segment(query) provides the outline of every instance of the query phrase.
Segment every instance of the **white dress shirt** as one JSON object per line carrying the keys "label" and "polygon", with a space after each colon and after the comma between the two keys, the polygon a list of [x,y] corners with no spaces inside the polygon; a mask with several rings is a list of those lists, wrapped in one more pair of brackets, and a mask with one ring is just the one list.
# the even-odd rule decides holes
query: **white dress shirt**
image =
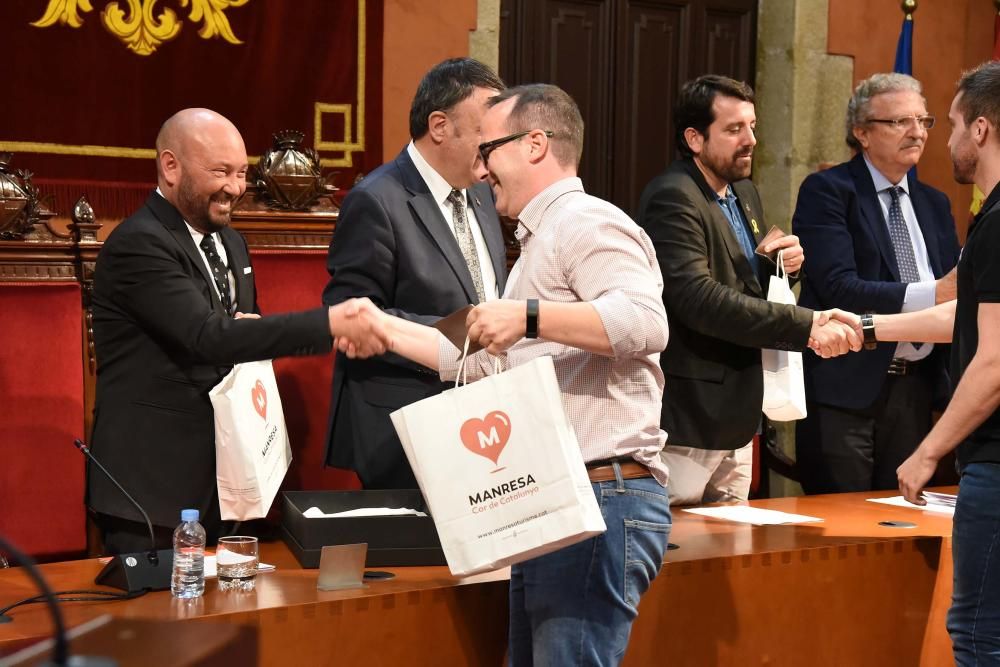
{"label": "white dress shirt", "polygon": [[[909,184],[906,175],[898,184],[891,183],[870,161],[867,155],[863,156],[873,181],[883,216],[888,229],[888,217],[892,199],[887,189],[897,186],[903,189],[905,196],[900,195],[900,205],[912,244],[920,281],[907,285],[901,312],[912,312],[935,306],[936,281],[929,262],[929,258],[922,231],[916,217],[909,191]],[[933,344],[925,343],[918,350],[910,342],[898,343],[894,356],[911,361],[917,361],[929,355],[933,348]]]}

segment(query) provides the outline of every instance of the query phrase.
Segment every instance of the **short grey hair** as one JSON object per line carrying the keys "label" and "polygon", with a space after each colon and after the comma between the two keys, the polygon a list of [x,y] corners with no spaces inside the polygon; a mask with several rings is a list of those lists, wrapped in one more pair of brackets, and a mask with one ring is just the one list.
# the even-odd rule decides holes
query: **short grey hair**
{"label": "short grey hair", "polygon": [[921,83],[911,76],[899,73],[877,73],[862,81],[856,86],[847,106],[846,123],[846,143],[853,149],[860,151],[862,147],[853,134],[853,129],[866,124],[869,119],[871,100],[876,96],[881,94],[904,91],[917,92],[923,99]]}

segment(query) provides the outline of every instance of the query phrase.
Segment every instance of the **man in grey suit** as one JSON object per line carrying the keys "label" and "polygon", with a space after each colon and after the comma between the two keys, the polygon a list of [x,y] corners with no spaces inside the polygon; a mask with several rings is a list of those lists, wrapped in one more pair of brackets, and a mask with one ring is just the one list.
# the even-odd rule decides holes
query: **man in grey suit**
{"label": "man in grey suit", "polygon": [[[505,86],[487,66],[467,57],[444,61],[428,72],[420,83],[410,110],[411,143],[392,161],[379,167],[353,188],[344,201],[328,257],[329,282],[323,294],[323,304],[332,305],[363,295],[390,314],[427,325],[462,307],[498,297],[502,292],[506,275],[505,248],[491,190],[476,173],[481,120],[488,100]],[[355,470],[365,488],[417,488],[416,482],[388,416],[398,408],[436,394],[447,387],[434,372],[391,353],[365,362],[338,354],[334,369],[326,464]]]}

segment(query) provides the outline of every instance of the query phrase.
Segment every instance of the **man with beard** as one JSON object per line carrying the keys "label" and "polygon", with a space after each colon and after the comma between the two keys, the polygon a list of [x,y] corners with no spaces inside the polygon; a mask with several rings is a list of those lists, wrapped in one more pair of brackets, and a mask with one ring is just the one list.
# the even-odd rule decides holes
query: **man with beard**
{"label": "man with beard", "polygon": [[[763,396],[761,349],[802,350],[808,346],[825,357],[860,348],[860,336],[853,328],[856,318],[838,311],[816,312],[800,307],[767,302],[763,286],[777,268],[772,260],[755,252],[767,232],[758,191],[749,180],[756,123],[753,92],[747,84],[721,76],[705,75],[682,86],[674,118],[678,146],[682,156],[648,184],[641,196],[638,221],[652,239],[664,280],[663,297],[671,329],[670,341],[660,361],[666,379],[660,424],[669,437],[662,455],[670,471],[670,495],[672,505],[748,499],[752,470],[752,438],[760,427]],[[805,257],[796,236],[786,235],[765,243],[762,253],[782,251],[784,271],[797,275]]]}
{"label": "man with beard", "polygon": [[[158,187],[141,209],[119,225],[103,245],[94,270],[93,327],[98,368],[92,449],[96,456],[147,512],[153,524],[157,548],[168,548],[181,508],[197,508],[211,541],[223,531],[215,480],[215,433],[213,412],[208,393],[236,363],[286,356],[329,352],[333,335],[341,347],[353,341],[352,353],[367,355],[384,352],[381,331],[358,313],[358,302],[347,302],[335,307],[262,318],[258,313],[252,268],[245,240],[228,226],[235,202],[244,193],[247,156],[242,137],[230,121],[207,109],[185,109],[166,120],[156,140]],[[87,479],[87,501],[103,534],[105,553],[112,554],[149,549],[149,532],[140,514],[96,467],[89,468]]]}
{"label": "man with beard", "polygon": [[[857,85],[847,107],[847,144],[857,152],[852,160],[809,176],[801,186],[791,226],[811,258],[802,285],[800,305],[817,308],[837,307],[856,313],[894,313],[918,311],[955,298],[955,266],[960,251],[948,197],[916,179],[915,170],[935,118],[928,114],[920,83],[909,75],[875,74]],[[806,493],[827,493],[896,488],[896,470],[930,430],[933,397],[943,392],[945,349],[926,343],[880,344],[873,350],[829,360],[806,358],[807,418],[796,425],[796,449],[800,480]]]}
{"label": "man with beard", "polygon": [[961,478],[954,517],[952,550],[954,562],[953,597],[947,620],[957,666],[1000,665],[1000,460],[1000,324],[1000,132],[1000,62],[987,62],[962,76],[948,116],[952,129],[949,141],[955,179],[962,184],[976,184],[988,197],[970,227],[957,269],[957,299],[920,312],[863,317],[865,341],[922,341],[950,343],[950,376],[955,388],[947,408],[914,452],[897,470],[899,489],[908,501],[924,505],[921,493],[944,456],[955,449]]}

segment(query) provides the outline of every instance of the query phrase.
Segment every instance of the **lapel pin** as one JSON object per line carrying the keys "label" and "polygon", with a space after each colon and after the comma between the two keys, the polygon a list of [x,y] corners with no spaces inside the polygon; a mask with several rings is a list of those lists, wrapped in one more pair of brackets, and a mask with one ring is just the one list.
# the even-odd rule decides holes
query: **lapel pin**
{"label": "lapel pin", "polygon": [[760,233],[759,227],[757,221],[753,218],[751,218],[751,226],[753,231],[755,235]]}

